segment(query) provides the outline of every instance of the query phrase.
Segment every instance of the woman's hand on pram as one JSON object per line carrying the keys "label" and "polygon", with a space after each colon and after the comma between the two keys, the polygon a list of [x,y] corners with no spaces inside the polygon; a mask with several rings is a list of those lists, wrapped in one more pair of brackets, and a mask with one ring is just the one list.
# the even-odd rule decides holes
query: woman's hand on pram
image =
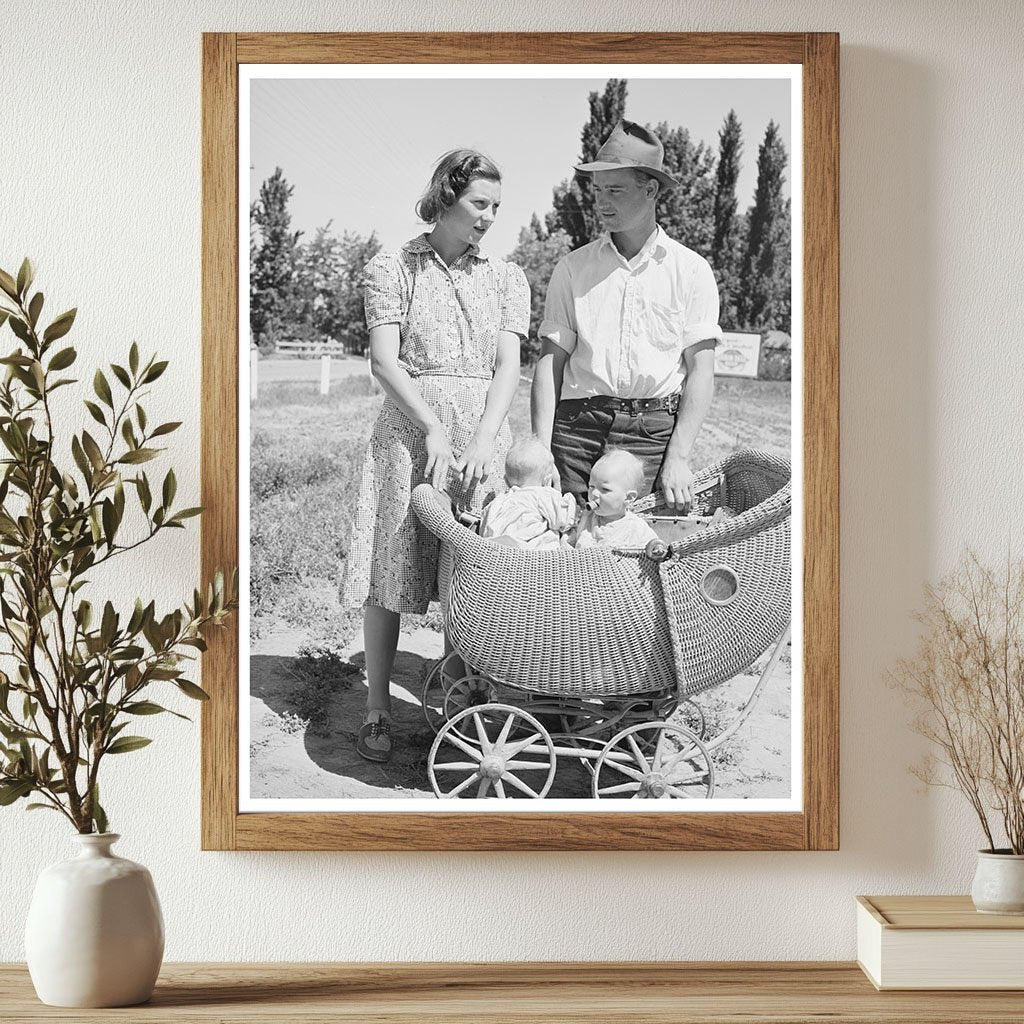
{"label": "woman's hand on pram", "polygon": [[442,490],[447,483],[448,473],[455,461],[454,456],[448,436],[442,427],[439,425],[426,433],[424,442],[427,457],[424,472],[424,477],[435,489]]}
{"label": "woman's hand on pram", "polygon": [[490,435],[478,430],[460,458],[454,463],[454,467],[464,487],[475,481],[485,481],[491,470],[493,455],[494,438]]}

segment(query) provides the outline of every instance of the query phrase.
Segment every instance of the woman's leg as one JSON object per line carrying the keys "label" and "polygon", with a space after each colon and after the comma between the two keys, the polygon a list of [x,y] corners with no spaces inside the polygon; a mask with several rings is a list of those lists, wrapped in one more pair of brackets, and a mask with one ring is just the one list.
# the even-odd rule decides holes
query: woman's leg
{"label": "woman's leg", "polygon": [[390,693],[390,680],[399,637],[400,615],[382,607],[367,605],[364,612],[364,642],[368,688],[367,710],[383,710],[390,715],[391,708]]}

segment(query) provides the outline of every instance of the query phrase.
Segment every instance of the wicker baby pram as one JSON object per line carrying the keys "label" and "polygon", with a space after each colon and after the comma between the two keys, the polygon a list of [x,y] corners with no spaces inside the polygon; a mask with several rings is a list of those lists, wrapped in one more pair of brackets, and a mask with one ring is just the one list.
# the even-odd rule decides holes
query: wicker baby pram
{"label": "wicker baby pram", "polygon": [[[446,678],[443,666],[427,684],[441,692],[442,721],[428,767],[438,796],[467,795],[472,787],[463,779],[456,794],[437,781],[438,754],[444,742],[479,755],[477,795],[508,795],[505,781],[520,793],[513,772],[480,774],[486,748],[502,736],[512,762],[530,748],[508,738],[535,734],[553,756],[566,752],[618,771],[616,748],[663,751],[668,715],[682,702],[735,676],[749,666],[786,632],[791,611],[790,471],[788,461],[758,450],[742,450],[699,472],[696,483],[719,480],[718,503],[731,514],[694,532],[682,532],[683,521],[656,508],[649,519],[663,541],[638,551],[596,548],[537,551],[507,547],[482,538],[456,521],[446,497],[423,484],[413,494],[414,513],[444,544],[441,590],[447,634],[460,659],[459,678]],[[708,796],[714,786],[709,739],[692,723],[674,726],[669,746],[682,765],[704,762],[698,773]],[[544,718],[552,715],[571,748],[556,751]],[[623,737],[617,747],[608,747],[617,732],[659,727],[658,735]],[[624,795],[694,795],[690,792],[651,792],[639,782],[639,790],[623,790]],[[527,702],[524,709],[495,699],[517,694]],[[594,796],[614,795],[600,791],[598,770],[594,771]]]}

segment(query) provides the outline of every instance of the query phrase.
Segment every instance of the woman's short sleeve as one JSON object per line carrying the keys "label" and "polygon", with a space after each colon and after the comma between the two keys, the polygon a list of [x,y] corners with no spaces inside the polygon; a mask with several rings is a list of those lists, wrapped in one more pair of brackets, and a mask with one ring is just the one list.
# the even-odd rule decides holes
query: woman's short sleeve
{"label": "woman's short sleeve", "polygon": [[530,325],[530,291],[528,281],[522,268],[513,263],[506,263],[499,329],[515,333],[524,338],[528,337]]}
{"label": "woman's short sleeve", "polygon": [[402,280],[399,258],[394,254],[376,254],[364,268],[361,284],[363,295],[365,316],[367,329],[390,323],[401,323],[405,317],[405,305],[402,295]]}

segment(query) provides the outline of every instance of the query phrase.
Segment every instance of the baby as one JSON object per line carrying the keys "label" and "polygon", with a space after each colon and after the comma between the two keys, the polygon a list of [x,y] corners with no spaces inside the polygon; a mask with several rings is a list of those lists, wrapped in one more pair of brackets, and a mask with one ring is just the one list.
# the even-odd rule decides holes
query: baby
{"label": "baby", "polygon": [[577,548],[598,546],[621,548],[643,548],[651,539],[658,539],[655,531],[629,507],[636,498],[644,482],[643,465],[637,457],[624,449],[613,448],[608,450],[592,467],[588,487],[588,508],[582,515],[570,537],[570,542]]}
{"label": "baby", "polygon": [[576,503],[572,495],[563,495],[553,485],[556,470],[551,452],[533,435],[514,442],[507,455],[505,463],[505,480],[509,487],[508,492],[493,499],[484,509],[480,525],[480,534],[514,546],[535,549],[557,548],[563,544],[563,537],[572,526],[576,517]]}

